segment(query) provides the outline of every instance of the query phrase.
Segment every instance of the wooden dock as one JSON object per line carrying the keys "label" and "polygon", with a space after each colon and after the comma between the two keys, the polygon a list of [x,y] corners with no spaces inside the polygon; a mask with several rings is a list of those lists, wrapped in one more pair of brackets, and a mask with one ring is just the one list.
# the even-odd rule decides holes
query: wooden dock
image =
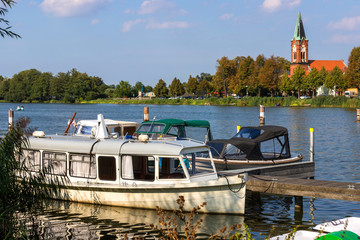
{"label": "wooden dock", "polygon": [[250,191],[255,192],[298,197],[312,197],[332,199],[354,201],[360,201],[360,183],[317,180],[313,179],[315,175],[315,162],[304,162],[264,166],[234,170],[219,171],[219,174],[225,175],[229,175],[244,172],[248,172],[248,180],[246,188]]}
{"label": "wooden dock", "polygon": [[251,191],[258,192],[281,195],[299,196],[314,197],[332,199],[354,201],[360,201],[360,183],[329,181],[310,179],[302,179],[289,177],[279,176],[253,175],[249,174],[248,180],[246,188]]}

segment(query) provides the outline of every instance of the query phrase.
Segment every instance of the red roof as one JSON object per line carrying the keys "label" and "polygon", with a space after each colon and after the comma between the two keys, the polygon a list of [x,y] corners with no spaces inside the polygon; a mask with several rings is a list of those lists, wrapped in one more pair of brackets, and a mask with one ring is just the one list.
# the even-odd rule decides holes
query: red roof
{"label": "red roof", "polygon": [[327,71],[331,71],[335,66],[338,66],[343,72],[345,71],[347,67],[343,61],[341,60],[309,60],[308,62],[311,69],[315,67],[316,69],[320,71],[322,68],[323,66]]}

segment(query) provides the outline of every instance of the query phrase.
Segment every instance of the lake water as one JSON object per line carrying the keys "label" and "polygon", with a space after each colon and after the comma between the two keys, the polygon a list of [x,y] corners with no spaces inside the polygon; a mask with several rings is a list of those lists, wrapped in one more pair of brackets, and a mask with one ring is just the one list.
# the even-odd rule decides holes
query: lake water
{"label": "lake water", "polygon": [[[315,156],[316,168],[315,179],[354,182],[360,182],[360,123],[356,121],[356,109],[336,108],[306,108],[284,107],[269,107],[265,109],[266,125],[279,125],[288,128],[289,132],[291,151],[303,154],[306,160],[309,158],[309,128],[315,128]],[[209,233],[216,233],[221,227],[239,223],[247,223],[255,239],[264,239],[263,234],[267,236],[273,225],[277,234],[288,232],[295,226],[300,225],[302,229],[307,229],[322,222],[345,217],[353,216],[360,217],[360,206],[359,202],[353,202],[336,200],[304,198],[303,214],[295,214],[293,198],[289,197],[265,195],[261,194],[247,199],[246,204],[246,212],[244,216],[221,215],[200,215],[204,220],[203,226],[200,232]],[[41,223],[37,228],[44,239],[51,239],[55,237],[78,239],[121,239],[126,232],[132,236],[146,236],[151,239],[153,232],[148,224],[157,223],[157,216],[155,211],[59,202],[51,201],[46,212],[39,214],[38,219]],[[143,117],[143,110],[145,105],[89,104],[23,104],[25,111],[15,111],[15,120],[22,116],[31,117],[31,127],[36,127],[47,134],[62,133],[66,130],[68,120],[77,112],[76,120],[87,119],[96,119],[98,113],[102,113],[106,118],[141,122]],[[187,120],[194,119],[209,120],[214,138],[230,138],[236,131],[236,126],[259,126],[259,107],[203,106],[161,105],[150,105],[150,119],[177,118]],[[0,129],[7,129],[8,113],[9,108],[16,109],[17,104],[5,103],[0,103]]]}

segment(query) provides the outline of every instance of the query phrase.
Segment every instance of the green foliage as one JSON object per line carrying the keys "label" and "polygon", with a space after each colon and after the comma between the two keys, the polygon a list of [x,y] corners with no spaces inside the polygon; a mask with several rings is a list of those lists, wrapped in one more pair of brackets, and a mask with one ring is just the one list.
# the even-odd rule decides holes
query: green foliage
{"label": "green foliage", "polygon": [[195,78],[190,75],[188,81],[186,85],[186,90],[188,93],[195,94],[197,92],[199,83],[198,82],[197,78]]}
{"label": "green foliage", "polygon": [[125,81],[122,80],[116,87],[115,94],[116,97],[124,98],[125,97],[131,97],[131,84],[130,86],[129,82]]}
{"label": "green foliage", "polygon": [[14,75],[11,79],[0,79],[0,99],[10,102],[44,102],[50,100],[63,100],[63,102],[74,102],[78,99],[93,99],[106,96],[105,91],[108,87],[103,82],[101,78],[89,76],[85,73],[81,73],[74,69],[66,73],[59,73],[55,76],[48,72],[42,73],[35,69],[26,70]]}
{"label": "green foliage", "polygon": [[352,50],[348,59],[348,67],[346,71],[346,80],[348,83],[350,87],[360,87],[360,47],[354,47]]}
{"label": "green foliage", "polygon": [[16,124],[14,129],[10,130],[1,140],[0,145],[0,227],[0,235],[5,239],[11,239],[24,237],[24,233],[21,233],[18,218],[19,214],[23,215],[28,214],[35,210],[40,210],[43,206],[43,200],[52,196],[55,194],[59,194],[58,190],[59,183],[58,179],[47,179],[47,184],[45,184],[45,172],[40,170],[35,174],[31,174],[28,165],[18,159],[22,159],[23,148],[27,146],[27,139],[25,135],[31,131],[31,129],[26,129],[26,125],[31,121],[27,118],[20,118]]}
{"label": "green foliage", "polygon": [[168,96],[168,91],[169,91],[167,87],[166,88],[166,83],[161,79],[160,79],[157,84],[153,90],[155,95],[157,96],[155,97],[164,97]]}
{"label": "green foliage", "polygon": [[[0,36],[4,38],[5,37],[7,36],[13,38],[21,38],[20,35],[19,35],[15,33],[10,30],[11,28],[9,21],[5,19],[1,18],[0,19]],[[15,3],[15,1],[11,0],[1,0],[3,7],[0,7],[0,16],[5,16],[8,11],[7,7],[8,8],[11,8]],[[3,28],[2,26],[3,24]]]}
{"label": "green foliage", "polygon": [[185,92],[184,88],[182,84],[179,79],[178,79],[175,77],[172,82],[169,86],[170,94],[172,96],[180,96],[184,94]]}

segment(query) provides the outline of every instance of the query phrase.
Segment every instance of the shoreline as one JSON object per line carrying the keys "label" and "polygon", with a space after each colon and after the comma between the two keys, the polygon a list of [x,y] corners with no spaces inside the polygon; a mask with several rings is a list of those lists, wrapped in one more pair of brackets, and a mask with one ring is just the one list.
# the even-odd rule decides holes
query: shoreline
{"label": "shoreline", "polygon": [[[36,101],[28,102],[28,101],[19,103],[19,104],[30,103],[57,103],[68,104],[66,103],[75,104],[138,104],[161,105],[187,105],[220,106],[254,107],[258,107],[259,105],[263,105],[267,107],[276,107],[280,106],[285,107],[330,107],[353,108],[360,108],[360,98],[354,98],[351,99],[344,96],[339,96],[335,97],[331,96],[321,96],[311,99],[298,99],[294,97],[245,97],[240,99],[236,99],[231,97],[223,98],[219,98],[213,97],[201,99],[182,99],[178,98],[172,99],[158,99],[160,98],[144,99],[135,98],[129,99],[122,99],[118,98],[108,99],[98,99],[85,101],[80,99],[73,102],[67,102],[59,100],[43,101],[44,102]],[[5,103],[5,101],[0,101],[0,102]]]}

